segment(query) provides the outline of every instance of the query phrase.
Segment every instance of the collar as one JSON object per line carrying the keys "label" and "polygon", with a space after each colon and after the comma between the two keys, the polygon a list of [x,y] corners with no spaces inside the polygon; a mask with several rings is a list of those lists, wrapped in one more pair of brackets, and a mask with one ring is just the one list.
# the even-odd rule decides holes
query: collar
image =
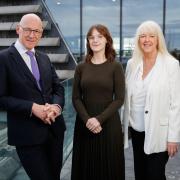
{"label": "collar", "polygon": [[[24,54],[28,51],[24,46],[19,40],[20,39],[17,39],[14,45],[16,49],[17,49],[20,54],[20,55]],[[29,51],[32,51],[35,55],[35,49],[34,48]]]}

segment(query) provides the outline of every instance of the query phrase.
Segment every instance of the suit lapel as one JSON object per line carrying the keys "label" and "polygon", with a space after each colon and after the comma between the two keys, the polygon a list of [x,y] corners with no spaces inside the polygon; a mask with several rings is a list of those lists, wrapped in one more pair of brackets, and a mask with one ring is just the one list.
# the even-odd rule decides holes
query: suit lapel
{"label": "suit lapel", "polygon": [[14,46],[15,45],[13,45],[9,47],[9,50],[11,57],[12,58],[15,63],[16,61],[17,67],[19,70],[20,71],[22,71],[27,78],[32,82],[33,82],[37,89],[39,89],[37,85],[37,83],[33,75],[26,64],[17,50]]}
{"label": "suit lapel", "polygon": [[36,51],[35,56],[38,64],[40,75],[40,84],[43,92],[44,88],[44,81],[45,83],[44,74],[46,73],[45,70],[46,68],[44,66],[44,62],[43,64],[44,59],[42,59],[40,54]]}

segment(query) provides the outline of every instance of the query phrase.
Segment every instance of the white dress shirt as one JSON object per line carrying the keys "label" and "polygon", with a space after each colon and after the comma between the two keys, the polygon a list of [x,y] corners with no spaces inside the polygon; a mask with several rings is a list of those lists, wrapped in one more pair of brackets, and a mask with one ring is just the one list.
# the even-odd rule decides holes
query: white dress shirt
{"label": "white dress shirt", "polygon": [[[15,45],[14,45],[17,50],[26,64],[31,72],[32,72],[31,64],[30,60],[31,62],[29,55],[25,52],[29,51],[22,45],[23,44],[19,42],[21,41],[17,40],[15,43]],[[33,48],[31,51],[35,53],[35,49]]]}
{"label": "white dress shirt", "polygon": [[137,131],[141,132],[145,131],[144,118],[145,108],[146,100],[146,96],[148,88],[148,86],[150,83],[153,72],[154,66],[148,74],[144,79],[142,79],[143,71],[143,63],[142,63],[140,64],[134,79],[134,87],[132,91],[131,99],[131,103],[130,114],[131,118],[130,123],[131,127]]}

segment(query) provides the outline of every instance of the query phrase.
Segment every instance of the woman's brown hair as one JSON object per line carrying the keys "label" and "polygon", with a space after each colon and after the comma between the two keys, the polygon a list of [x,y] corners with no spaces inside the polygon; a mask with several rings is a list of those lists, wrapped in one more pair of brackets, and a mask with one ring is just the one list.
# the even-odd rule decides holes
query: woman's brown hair
{"label": "woman's brown hair", "polygon": [[93,51],[91,50],[88,38],[92,35],[92,31],[95,29],[102,35],[106,38],[107,41],[105,49],[105,56],[107,60],[107,61],[111,62],[115,60],[116,53],[113,47],[113,41],[109,31],[106,26],[99,24],[91,26],[88,32],[86,37],[87,43],[86,45],[87,49],[87,53],[85,59],[86,62],[90,63],[93,56]]}

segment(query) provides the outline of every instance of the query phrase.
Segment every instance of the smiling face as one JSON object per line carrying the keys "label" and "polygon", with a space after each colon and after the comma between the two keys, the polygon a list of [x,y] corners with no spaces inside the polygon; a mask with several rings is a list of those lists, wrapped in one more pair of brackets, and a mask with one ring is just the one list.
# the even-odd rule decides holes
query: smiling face
{"label": "smiling face", "polygon": [[158,41],[157,35],[156,35],[153,33],[142,33],[141,35],[140,33],[139,40],[139,45],[143,53],[143,54],[152,53],[156,52],[157,51]]}
{"label": "smiling face", "polygon": [[93,29],[91,34],[88,38],[89,44],[91,49],[94,53],[103,52],[104,54],[105,50],[107,41],[105,37],[99,32],[95,29]]}
{"label": "smiling face", "polygon": [[24,46],[27,50],[30,50],[34,48],[38,43],[41,38],[43,30],[42,27],[42,23],[39,17],[34,14],[29,14],[24,16],[23,16],[21,20],[19,25],[17,26],[16,31],[19,36],[19,40]]}

